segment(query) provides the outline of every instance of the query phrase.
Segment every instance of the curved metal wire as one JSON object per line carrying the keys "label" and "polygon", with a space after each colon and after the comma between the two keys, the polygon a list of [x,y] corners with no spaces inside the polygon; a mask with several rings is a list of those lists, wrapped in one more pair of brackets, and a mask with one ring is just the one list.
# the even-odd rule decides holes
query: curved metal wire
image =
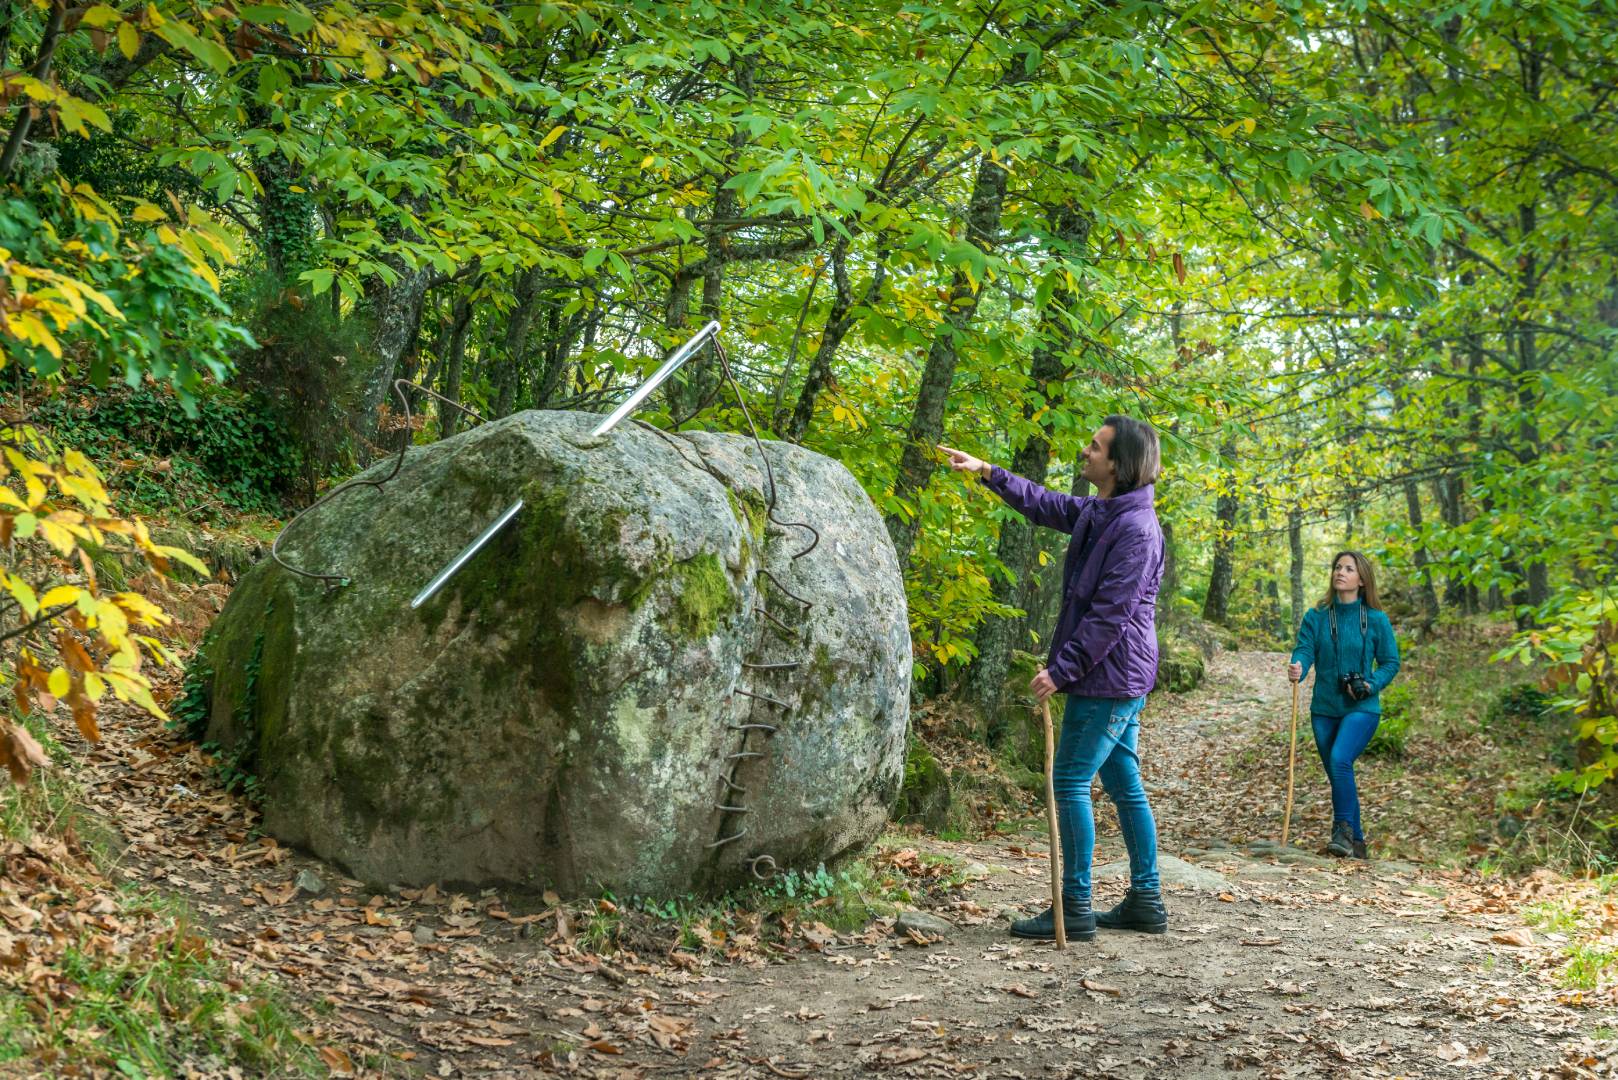
{"label": "curved metal wire", "polygon": [[392,468],[387,475],[377,479],[354,478],[337,486],[298,513],[283,526],[271,545],[270,556],[278,565],[292,574],[319,581],[323,584],[328,594],[351,583],[350,579],[344,575],[318,573],[293,566],[280,555],[279,547],[289,530],[300,520],[319,507],[328,503],[340,494],[362,487],[379,489],[395,478],[402,468],[406,452],[411,445],[413,415],[405,388],[416,389],[452,407],[482,423],[487,421],[480,414],[436,392],[405,379],[395,379],[392,388],[399,398],[404,416],[401,445]]}
{"label": "curved metal wire", "polygon": [[808,546],[791,556],[795,560],[809,554],[820,542],[820,532],[806,522],[787,521],[776,517],[777,490],[771,466],[750,411],[729,363],[728,358],[718,337],[714,336],[711,343],[720,362],[724,375],[737,399],[762,462],[768,487],[767,518],[781,528],[800,528],[810,532],[812,539]]}

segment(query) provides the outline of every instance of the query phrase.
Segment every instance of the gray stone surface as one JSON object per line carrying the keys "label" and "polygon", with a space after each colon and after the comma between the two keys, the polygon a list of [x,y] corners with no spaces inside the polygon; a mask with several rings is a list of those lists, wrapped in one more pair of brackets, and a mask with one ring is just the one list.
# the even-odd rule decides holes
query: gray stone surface
{"label": "gray stone surface", "polygon": [[[266,830],[377,884],[510,883],[578,895],[600,890],[655,896],[723,890],[745,879],[750,858],[767,853],[781,866],[811,866],[867,844],[879,832],[902,778],[912,658],[902,580],[884,525],[864,492],[841,464],[789,444],[765,444],[779,494],[777,519],[813,523],[820,543],[800,560],[810,534],[766,520],[766,479],[752,440],[720,434],[673,435],[629,422],[599,441],[587,437],[596,415],[529,411],[413,451],[386,487],[348,492],[294,524],[281,548],[291,565],[353,579],[334,594],[265,560],[244,576],[203,646],[212,669],[210,738],[241,750],[262,781]],[[411,596],[519,495],[526,509],[429,602],[412,611]],[[736,730],[746,722],[777,725],[777,734]],[[775,671],[743,666],[788,661],[800,666]],[[759,757],[727,761],[745,742]],[[745,828],[741,841],[709,846]],[[746,810],[721,815],[720,802]]]}
{"label": "gray stone surface", "polygon": [[953,934],[956,928],[953,924],[942,918],[919,911],[904,911],[898,915],[895,925],[896,932],[903,934],[913,930],[927,937],[947,937]]}
{"label": "gray stone surface", "polygon": [[[1162,885],[1166,888],[1186,888],[1209,892],[1221,892],[1231,888],[1231,880],[1222,874],[1193,864],[1173,856],[1160,853],[1158,859],[1159,873]],[[1092,873],[1093,879],[1129,878],[1129,865],[1127,860],[1119,860],[1095,868]]]}
{"label": "gray stone surface", "polygon": [[324,891],[325,885],[322,879],[315,873],[307,868],[299,872],[295,879],[295,885],[301,892],[311,895],[318,895]]}

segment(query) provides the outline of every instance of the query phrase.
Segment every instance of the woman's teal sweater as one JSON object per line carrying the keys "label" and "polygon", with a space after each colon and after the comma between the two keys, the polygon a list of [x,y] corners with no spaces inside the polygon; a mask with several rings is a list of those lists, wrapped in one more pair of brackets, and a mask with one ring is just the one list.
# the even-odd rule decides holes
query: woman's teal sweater
{"label": "woman's teal sweater", "polygon": [[[1400,667],[1397,645],[1390,621],[1382,610],[1366,609],[1367,633],[1363,638],[1360,629],[1361,601],[1344,604],[1334,600],[1338,639],[1337,646],[1333,645],[1328,610],[1321,607],[1310,608],[1303,618],[1291,660],[1302,665],[1305,678],[1312,667],[1317,670],[1310,707],[1313,714],[1340,717],[1352,712],[1381,713],[1379,694],[1394,678]],[[1356,671],[1366,677],[1375,693],[1369,699],[1351,702],[1339,689],[1339,674]]]}

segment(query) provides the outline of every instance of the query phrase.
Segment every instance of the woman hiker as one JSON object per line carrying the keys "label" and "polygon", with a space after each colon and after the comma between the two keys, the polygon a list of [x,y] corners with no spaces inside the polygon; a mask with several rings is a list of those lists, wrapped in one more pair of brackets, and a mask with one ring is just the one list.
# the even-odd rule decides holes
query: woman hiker
{"label": "woman hiker", "polygon": [[[1097,926],[1163,934],[1168,926],[1158,876],[1155,823],[1142,782],[1138,754],[1139,714],[1157,675],[1155,603],[1163,571],[1163,539],[1153,506],[1153,484],[1160,472],[1159,440],[1150,425],[1124,416],[1108,415],[1082,454],[1081,476],[1095,486],[1096,497],[1077,497],[1053,491],[961,451],[941,446],[954,470],[971,473],[1033,523],[1072,534],[1063,569],[1063,603],[1046,664],[1030,685],[1041,703],[1058,691],[1068,694],[1053,771],[1063,869],[1062,901],[1065,935],[1070,940],[1093,940]],[[1131,884],[1124,900],[1108,912],[1091,912],[1091,866],[1095,840],[1090,787],[1098,774],[1117,811],[1131,866]],[[1049,907],[1041,915],[1012,923],[1013,936],[1047,940],[1055,937],[1055,911]]]}
{"label": "woman hiker", "polygon": [[1311,701],[1312,726],[1317,748],[1330,784],[1334,823],[1327,851],[1335,856],[1365,859],[1367,854],[1353,764],[1372,739],[1380,720],[1379,693],[1389,685],[1401,666],[1391,622],[1379,606],[1371,562],[1361,552],[1343,551],[1334,558],[1327,595],[1304,615],[1287,668],[1289,680],[1298,683],[1313,665],[1315,678]]}

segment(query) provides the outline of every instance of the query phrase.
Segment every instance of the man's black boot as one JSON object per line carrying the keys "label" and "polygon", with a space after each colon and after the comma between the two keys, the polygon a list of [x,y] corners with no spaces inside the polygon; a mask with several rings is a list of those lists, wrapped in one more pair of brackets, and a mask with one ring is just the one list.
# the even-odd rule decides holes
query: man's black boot
{"label": "man's black boot", "polygon": [[1160,890],[1138,890],[1130,887],[1121,903],[1108,911],[1097,913],[1095,917],[1096,925],[1103,928],[1132,930],[1152,934],[1166,933],[1168,921]]}
{"label": "man's black boot", "polygon": [[1326,848],[1327,852],[1335,856],[1347,858],[1353,855],[1352,829],[1347,821],[1338,821],[1334,823],[1332,837]]}
{"label": "man's black boot", "polygon": [[[1063,897],[1064,931],[1068,940],[1089,941],[1095,938],[1097,922],[1089,898],[1075,899]],[[1039,915],[1029,919],[1015,920],[1011,927],[1011,934],[1016,937],[1040,940],[1053,940],[1055,936],[1054,909],[1049,907]]]}
{"label": "man's black boot", "polygon": [[1352,841],[1352,857],[1363,861],[1368,860],[1368,852],[1365,840],[1361,839]]}

